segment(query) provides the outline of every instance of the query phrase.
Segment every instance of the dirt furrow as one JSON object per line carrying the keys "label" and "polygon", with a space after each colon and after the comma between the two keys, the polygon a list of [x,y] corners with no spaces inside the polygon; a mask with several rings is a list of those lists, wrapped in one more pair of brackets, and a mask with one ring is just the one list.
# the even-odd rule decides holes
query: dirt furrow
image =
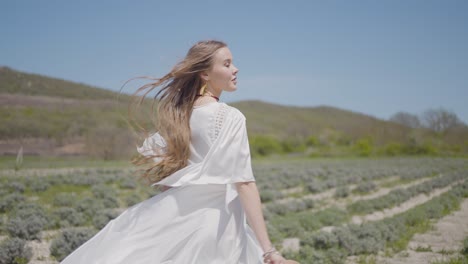
{"label": "dirt furrow", "polygon": [[360,224],[364,222],[375,221],[381,220],[385,218],[394,216],[394,215],[402,213],[428,201],[435,197],[437,197],[446,192],[450,190],[455,183],[443,188],[437,189],[428,195],[424,194],[420,194],[414,197],[413,197],[397,206],[372,213],[367,215],[359,216],[356,215],[351,218],[351,223],[356,224]]}
{"label": "dirt furrow", "polygon": [[[366,195],[354,195],[350,197],[343,199],[338,199],[334,197],[336,187],[321,193],[307,195],[300,198],[287,198],[279,200],[275,203],[284,204],[294,200],[311,199],[319,202],[317,206],[309,211],[316,212],[328,208],[333,207],[337,207],[345,210],[347,205],[361,200],[367,200],[376,198],[389,194],[392,190],[399,189],[405,189],[422,183],[431,180],[435,177],[426,177],[406,184],[388,188],[381,188],[374,192]],[[264,208],[267,204],[263,204]]]}
{"label": "dirt furrow", "polygon": [[50,247],[52,239],[50,238],[57,236],[58,231],[55,230],[51,231],[45,231],[41,232],[41,240],[28,241],[27,244],[32,250],[33,256],[28,264],[58,264],[59,262],[53,259],[50,254]]}
{"label": "dirt furrow", "polygon": [[[440,219],[433,226],[432,230],[426,233],[414,235],[408,246],[407,250],[399,253],[391,257],[386,257],[381,254],[377,256],[373,256],[376,263],[389,264],[401,264],[405,263],[418,264],[426,264],[435,261],[448,261],[451,257],[455,257],[456,255],[461,249],[463,241],[468,235],[468,199],[466,199],[461,203],[460,210],[457,211]],[[347,263],[356,263],[356,257],[349,257]]]}

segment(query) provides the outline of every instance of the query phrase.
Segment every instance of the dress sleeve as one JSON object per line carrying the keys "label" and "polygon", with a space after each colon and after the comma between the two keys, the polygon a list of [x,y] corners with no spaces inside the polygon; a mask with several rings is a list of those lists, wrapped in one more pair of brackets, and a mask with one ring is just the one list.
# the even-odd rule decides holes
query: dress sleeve
{"label": "dress sleeve", "polygon": [[216,177],[222,176],[227,181],[231,183],[238,182],[244,182],[255,181],[251,164],[251,157],[246,124],[246,118],[238,109],[230,107],[230,111],[228,111],[223,122],[222,127],[218,135],[214,144],[215,147],[211,157],[212,162],[205,164],[208,167],[207,174]]}
{"label": "dress sleeve", "polygon": [[[166,143],[163,137],[157,132],[150,136],[145,139],[141,147],[137,147],[137,150],[141,155],[146,156],[161,155],[165,153],[166,147]],[[158,157],[153,158],[154,162],[158,162],[162,160],[162,158]]]}
{"label": "dress sleeve", "polygon": [[223,120],[220,130],[208,152],[202,162],[191,164],[186,167],[179,170],[158,182],[153,185],[165,185],[174,187],[189,184],[231,184],[237,182],[250,182],[255,181],[252,169],[250,151],[247,133],[245,116],[237,109],[224,104],[220,107],[227,107],[223,113]]}

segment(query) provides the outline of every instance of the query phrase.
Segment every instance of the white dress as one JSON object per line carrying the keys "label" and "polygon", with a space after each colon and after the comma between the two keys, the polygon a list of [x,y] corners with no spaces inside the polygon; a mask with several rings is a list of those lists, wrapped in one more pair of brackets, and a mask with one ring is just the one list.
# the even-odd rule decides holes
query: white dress
{"label": "white dress", "polygon": [[[192,264],[262,264],[262,251],[253,232],[247,224],[245,215],[236,190],[234,183],[241,182],[255,181],[252,171],[245,117],[240,111],[224,103],[213,102],[205,105],[194,107],[190,121],[192,140],[190,148],[191,152],[188,166],[165,178],[156,184],[169,186],[173,188],[129,208],[116,218],[110,221],[102,230],[67,257],[60,263],[67,264]],[[145,141],[138,151],[143,155],[164,151],[165,144],[164,139],[156,132]]]}

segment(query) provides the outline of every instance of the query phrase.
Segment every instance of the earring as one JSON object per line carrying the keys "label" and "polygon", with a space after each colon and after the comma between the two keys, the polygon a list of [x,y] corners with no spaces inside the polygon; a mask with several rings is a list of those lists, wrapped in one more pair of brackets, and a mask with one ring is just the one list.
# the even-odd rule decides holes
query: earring
{"label": "earring", "polygon": [[201,87],[200,94],[201,95],[202,95],[206,92],[205,91],[207,84],[206,83]]}

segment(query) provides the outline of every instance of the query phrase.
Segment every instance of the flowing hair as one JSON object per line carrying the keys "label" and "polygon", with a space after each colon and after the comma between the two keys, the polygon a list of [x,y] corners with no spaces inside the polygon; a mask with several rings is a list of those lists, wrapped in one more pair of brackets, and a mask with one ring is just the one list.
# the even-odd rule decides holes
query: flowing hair
{"label": "flowing hair", "polygon": [[[163,153],[151,155],[140,155],[130,161],[135,165],[140,167],[141,177],[151,183],[157,182],[186,166],[190,155],[190,147],[191,133],[189,122],[196,97],[203,83],[200,73],[210,69],[213,64],[213,57],[218,49],[228,46],[224,43],[216,40],[199,41],[190,48],[184,59],[175,65],[172,70],[161,78],[137,77],[126,82],[136,79],[151,79],[153,81],[138,88],[129,106],[129,115],[130,119],[138,129],[142,130],[147,138],[149,134],[136,120],[132,120],[132,107],[140,107],[149,93],[159,87],[161,88],[154,97],[151,106],[152,120],[156,130],[162,136],[166,143],[165,151]],[[155,102],[157,102],[157,111],[156,116],[154,109]]]}

